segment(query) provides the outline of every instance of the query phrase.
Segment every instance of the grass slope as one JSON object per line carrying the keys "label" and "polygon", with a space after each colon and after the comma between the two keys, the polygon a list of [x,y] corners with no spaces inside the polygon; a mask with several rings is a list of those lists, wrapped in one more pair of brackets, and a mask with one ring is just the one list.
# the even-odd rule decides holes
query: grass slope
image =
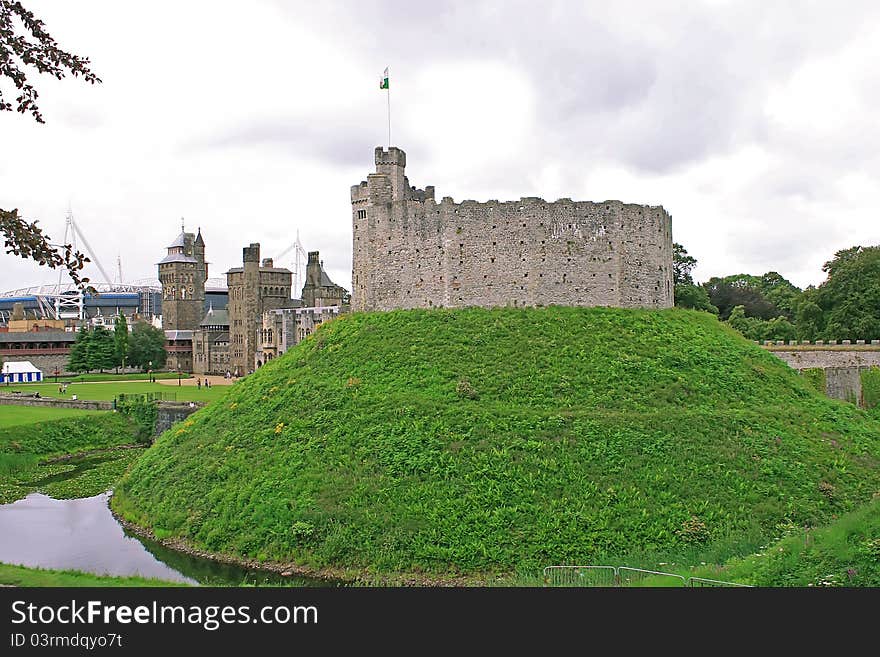
{"label": "grass slope", "polygon": [[174,587],[187,586],[187,584],[175,582],[170,582],[153,578],[131,577],[101,576],[74,570],[58,570],[31,568],[15,565],[0,563],[0,585],[23,587]]}
{"label": "grass slope", "polygon": [[99,412],[82,416],[8,427],[0,428],[0,504],[12,502],[34,491],[40,491],[59,499],[91,496],[107,490],[124,472],[144,450],[140,449],[124,449],[67,461],[45,462],[53,457],[107,449],[136,442],[134,424],[130,419],[117,413]]}
{"label": "grass slope", "polygon": [[714,562],[755,551],[782,521],[812,526],[867,502],[880,487],[880,425],[852,406],[824,398],[780,360],[702,312],[556,308],[405,311],[350,315],[323,326],[316,334],[229,390],[226,396],[160,437],[117,487],[112,506],[130,520],[212,551],[318,567],[360,568],[369,572],[490,573],[535,571],[548,564]]}
{"label": "grass slope", "polygon": [[698,569],[695,574],[702,577],[728,579],[759,586],[861,586],[880,587],[880,495],[870,503],[842,516],[830,524],[813,529],[808,529],[791,525],[779,527],[784,536],[756,553],[740,559],[734,559],[722,567]]}

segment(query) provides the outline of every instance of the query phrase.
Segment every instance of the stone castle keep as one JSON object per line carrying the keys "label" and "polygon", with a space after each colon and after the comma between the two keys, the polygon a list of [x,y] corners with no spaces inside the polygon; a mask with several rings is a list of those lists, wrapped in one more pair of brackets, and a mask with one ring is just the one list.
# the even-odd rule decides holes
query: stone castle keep
{"label": "stone castle keep", "polygon": [[433,187],[411,188],[405,175],[406,155],[401,149],[375,149],[376,172],[351,190],[353,232],[352,311],[437,307],[494,306],[540,306],[555,305],[665,308],[673,306],[671,217],[662,207],[625,204],[615,200],[598,203],[561,199],[551,203],[535,197],[505,202],[454,201],[449,196],[436,203]]}

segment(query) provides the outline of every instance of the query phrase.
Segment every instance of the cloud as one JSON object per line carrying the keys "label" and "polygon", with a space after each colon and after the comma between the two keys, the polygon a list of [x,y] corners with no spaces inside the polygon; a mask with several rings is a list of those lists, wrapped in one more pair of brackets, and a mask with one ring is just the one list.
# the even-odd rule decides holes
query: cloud
{"label": "cloud", "polygon": [[353,166],[363,162],[365,156],[374,146],[365,134],[350,122],[346,126],[345,119],[335,121],[327,117],[314,116],[307,118],[283,118],[249,119],[224,129],[214,130],[181,145],[180,150],[182,154],[207,150],[241,149],[254,151],[266,148],[276,149],[294,158],[316,158],[339,166]]}
{"label": "cloud", "polygon": [[[379,73],[390,65],[393,142],[407,151],[410,184],[436,186],[439,197],[508,200],[528,196],[661,204],[674,215],[674,236],[699,260],[696,277],[777,270],[800,286],[825,279],[820,266],[842,247],[880,242],[880,129],[873,114],[880,97],[880,4],[867,2],[691,1],[604,3],[442,0],[432,3],[394,2],[213,2],[210,7],[157,0],[148,6],[96,1],[85,8],[58,0],[44,0],[38,11],[60,44],[91,59],[103,85],[37,77],[46,127],[16,115],[0,116],[0,207],[17,207],[60,235],[69,201],[106,268],[121,253],[127,277],[155,276],[155,264],[185,215],[188,225],[202,225],[215,274],[240,263],[242,245],[260,240],[267,255],[281,251],[300,233],[308,249],[319,249],[337,283],[350,286],[350,209],[347,190],[373,170],[373,148],[387,141],[386,97],[378,88]],[[4,255],[1,289],[57,278],[57,273]],[[106,30],[106,23],[141,29]]]}

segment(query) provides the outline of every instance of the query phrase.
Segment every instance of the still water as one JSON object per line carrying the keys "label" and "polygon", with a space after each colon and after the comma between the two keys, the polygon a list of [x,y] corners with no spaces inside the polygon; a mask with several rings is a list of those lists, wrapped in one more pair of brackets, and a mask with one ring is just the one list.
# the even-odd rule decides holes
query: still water
{"label": "still water", "polygon": [[121,576],[139,576],[193,584],[216,585],[243,585],[328,586],[325,581],[288,577],[222,564],[172,551],[158,544],[129,535],[111,514],[108,505],[110,493],[79,499],[57,500],[40,493],[33,493],[13,503],[0,506],[0,562],[52,569],[73,569],[91,573]]}

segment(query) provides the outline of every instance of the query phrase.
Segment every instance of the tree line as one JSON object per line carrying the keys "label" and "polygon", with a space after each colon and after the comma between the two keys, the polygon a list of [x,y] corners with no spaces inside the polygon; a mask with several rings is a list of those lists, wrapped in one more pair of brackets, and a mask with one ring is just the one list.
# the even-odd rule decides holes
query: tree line
{"label": "tree line", "polygon": [[130,332],[124,315],[120,314],[116,317],[113,332],[102,326],[88,327],[84,325],[78,333],[70,352],[68,370],[75,372],[101,371],[122,367],[138,367],[144,370],[150,369],[157,370],[165,366],[166,357],[164,333],[144,321],[135,322]]}
{"label": "tree line", "polygon": [[681,244],[675,243],[673,257],[676,306],[697,309],[717,314],[720,319],[751,340],[864,340],[880,339],[880,246],[856,246],[836,252],[833,258],[822,266],[828,278],[818,286],[811,285],[802,290],[776,272],[768,272],[761,276],[742,274],[711,278],[703,284],[695,283],[691,273],[697,262]]}

